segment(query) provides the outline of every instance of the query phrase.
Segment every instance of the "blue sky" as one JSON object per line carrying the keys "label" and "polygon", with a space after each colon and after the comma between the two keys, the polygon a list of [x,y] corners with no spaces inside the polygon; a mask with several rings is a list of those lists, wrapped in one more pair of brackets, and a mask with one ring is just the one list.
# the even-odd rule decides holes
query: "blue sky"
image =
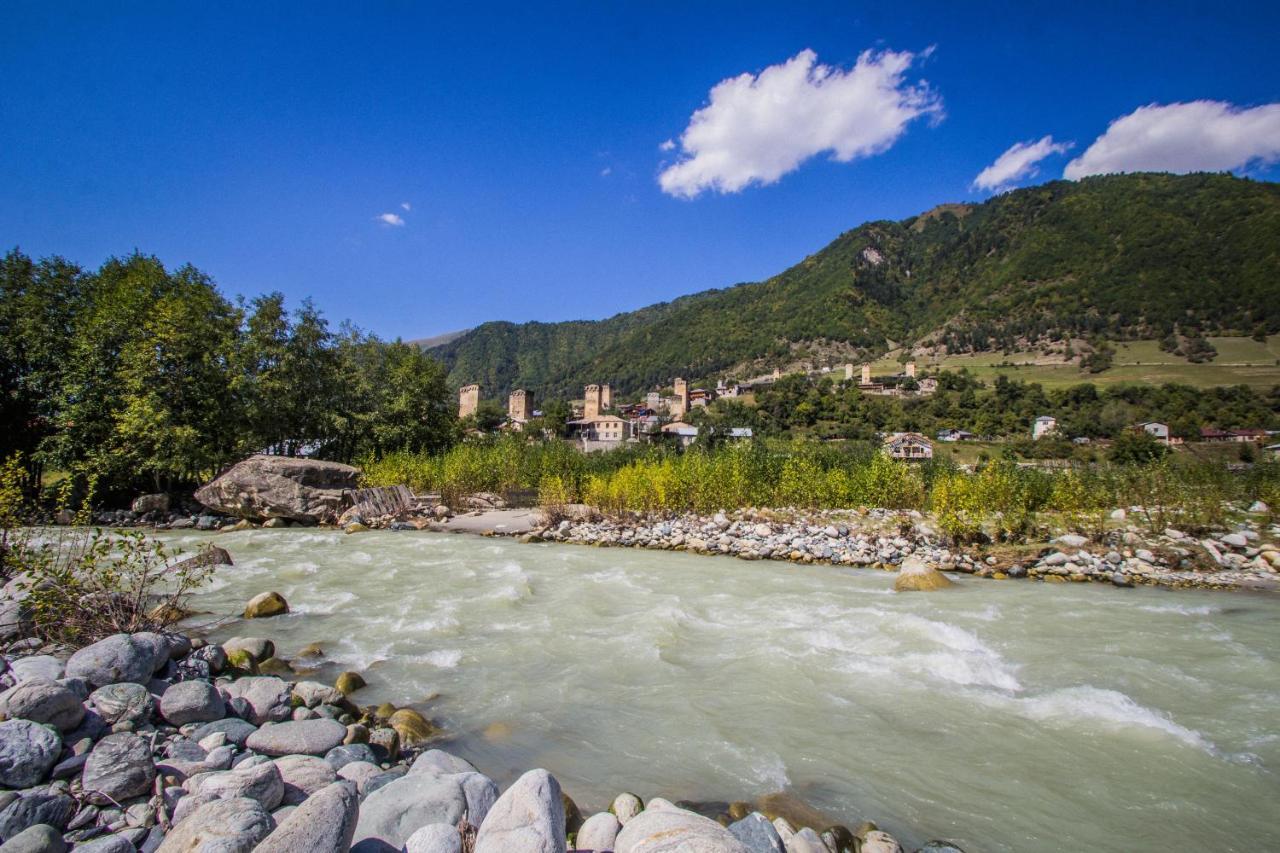
{"label": "blue sky", "polygon": [[999,188],[1060,177],[1072,161],[1081,173],[1156,163],[1171,169],[1227,168],[1262,179],[1280,178],[1280,64],[1273,59],[1280,4],[1103,3],[596,3],[538,4],[284,4],[9,3],[0,42],[0,243],[37,256],[59,254],[88,266],[136,249],[205,270],[229,296],[281,290],[294,301],[310,296],[333,322],[345,318],[386,337],[415,338],[495,320],[596,318],[699,290],[768,277],[868,219],[906,217],[944,201],[980,200]]}

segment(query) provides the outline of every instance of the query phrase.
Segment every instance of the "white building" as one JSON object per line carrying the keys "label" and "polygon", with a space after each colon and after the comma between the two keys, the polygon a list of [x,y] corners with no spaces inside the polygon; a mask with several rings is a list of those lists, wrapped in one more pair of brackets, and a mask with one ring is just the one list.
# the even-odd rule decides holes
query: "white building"
{"label": "white building", "polygon": [[1041,416],[1036,418],[1033,424],[1032,437],[1037,440],[1042,438],[1047,435],[1057,432],[1057,423],[1055,418],[1051,416]]}
{"label": "white building", "polygon": [[1168,424],[1160,422],[1145,422],[1138,424],[1139,428],[1157,440],[1166,444],[1170,444],[1170,432]]}

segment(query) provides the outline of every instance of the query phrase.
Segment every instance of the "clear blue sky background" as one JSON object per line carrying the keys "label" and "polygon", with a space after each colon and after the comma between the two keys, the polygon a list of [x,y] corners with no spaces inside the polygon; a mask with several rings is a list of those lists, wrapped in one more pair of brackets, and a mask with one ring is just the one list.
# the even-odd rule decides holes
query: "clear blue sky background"
{"label": "clear blue sky background", "polygon": [[[38,256],[59,254],[90,267],[136,248],[174,265],[189,262],[211,274],[229,296],[281,290],[294,302],[310,295],[333,322],[345,318],[384,336],[414,338],[495,320],[595,318],[703,289],[759,279],[782,270],[864,220],[906,217],[944,201],[980,200],[970,182],[1009,145],[1050,134],[1083,150],[1115,119],[1145,104],[1212,98],[1247,107],[1280,100],[1280,3],[721,3],[595,2],[544,4],[287,3],[6,3],[0,33],[0,244]],[[917,52],[937,47],[908,77],[926,77],[946,106],[941,123],[918,122],[887,152],[841,165],[819,155],[773,185],[686,200],[664,195],[657,183],[663,140],[679,136],[717,81],[787,60],[808,47],[826,64],[848,67],[869,47]],[[1040,179],[1059,176],[1068,156],[1045,160]],[[385,211],[403,215],[401,228],[375,221]],[[1275,180],[1273,167],[1249,173]]]}

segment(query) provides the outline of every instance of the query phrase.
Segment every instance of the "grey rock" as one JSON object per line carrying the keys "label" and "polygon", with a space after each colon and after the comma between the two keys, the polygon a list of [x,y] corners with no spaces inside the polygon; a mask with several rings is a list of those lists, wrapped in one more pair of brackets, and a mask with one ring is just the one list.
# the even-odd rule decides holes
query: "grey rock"
{"label": "grey rock", "polygon": [[18,683],[33,679],[41,679],[49,681],[56,681],[64,677],[65,671],[65,664],[57,658],[49,655],[33,655],[15,659],[10,662],[10,670]]}
{"label": "grey rock", "polygon": [[338,745],[324,754],[324,760],[336,771],[350,763],[360,761],[377,764],[377,756],[371,747],[363,743]]}
{"label": "grey rock", "polygon": [[1082,548],[1088,543],[1088,539],[1083,536],[1075,534],[1065,534],[1056,538],[1055,541],[1064,546],[1072,548]]}
{"label": "grey rock", "polygon": [[1225,545],[1234,548],[1242,549],[1248,546],[1248,540],[1244,535],[1237,533],[1230,533],[1221,537],[1220,541]]}
{"label": "grey rock", "polygon": [[637,795],[630,793],[623,793],[614,798],[609,810],[618,818],[621,825],[626,825],[626,823],[644,810],[644,804]]}
{"label": "grey rock", "polygon": [[145,685],[156,671],[158,650],[152,634],[116,634],[76,651],[66,663],[66,674],[71,677],[81,677],[96,688],[121,682],[131,682]]}
{"label": "grey rock", "polygon": [[275,829],[275,823],[268,810],[254,800],[243,798],[233,798],[214,801],[202,805],[172,829],[157,849],[157,853],[249,853]]}
{"label": "grey rock", "polygon": [[622,828],[616,816],[606,811],[593,815],[584,822],[578,831],[574,845],[576,849],[601,851],[612,850],[618,833]]}
{"label": "grey rock", "polygon": [[212,673],[217,675],[226,667],[227,657],[223,647],[215,644],[210,644],[195,650],[191,653],[191,657],[204,662],[208,664]]}
{"label": "grey rock", "polygon": [[461,853],[462,847],[461,837],[456,827],[443,824],[431,824],[420,828],[413,833],[406,842],[403,849],[405,853]]}
{"label": "grey rock", "polygon": [[257,730],[257,726],[247,721],[236,718],[227,718],[203,725],[196,729],[192,734],[193,739],[200,741],[217,731],[225,734],[228,742],[240,747],[244,746],[249,736]]}
{"label": "grey rock", "polygon": [[275,656],[275,647],[273,642],[269,639],[257,637],[233,637],[224,642],[222,646],[225,656],[237,651],[245,651],[259,663]]}
{"label": "grey rock", "polygon": [[805,827],[797,831],[792,837],[787,840],[785,845],[786,853],[830,853],[829,848],[813,828]]}
{"label": "grey rock", "polygon": [[367,783],[372,779],[383,774],[381,768],[372,762],[362,761],[356,761],[343,765],[336,773],[341,778],[354,782],[361,796],[367,794]]}
{"label": "grey rock", "polygon": [[344,698],[342,693],[335,688],[319,682],[311,681],[299,681],[293,687],[293,695],[301,701],[306,708],[315,708],[322,704],[336,705],[342,702]]}
{"label": "grey rock", "polygon": [[763,815],[758,812],[753,812],[742,819],[731,824],[728,828],[730,834],[737,838],[750,853],[785,853],[785,846],[773,824]]}
{"label": "grey rock", "polygon": [[299,850],[314,853],[347,853],[353,837],[359,812],[359,802],[355,785],[345,781],[331,784],[316,792],[284,819],[279,825],[256,849],[257,853],[294,853]]}
{"label": "grey rock", "polygon": [[90,800],[100,805],[121,801],[148,793],[157,773],[148,741],[138,735],[122,733],[109,735],[98,742],[90,754],[83,771],[82,782],[84,790],[91,793]]}
{"label": "grey rock", "polygon": [[10,788],[25,788],[39,783],[54,765],[61,750],[61,740],[55,732],[46,727],[30,721],[18,719],[0,722],[0,785]]}
{"label": "grey rock", "polygon": [[480,826],[476,841],[475,853],[563,853],[566,849],[565,814],[560,786],[553,776],[544,769],[535,769],[525,773],[495,802]]}
{"label": "grey rock", "polygon": [[337,774],[333,767],[323,759],[307,755],[288,755],[275,760],[275,764],[280,773],[284,786],[284,795],[283,804],[288,805],[296,805],[305,801],[313,794],[334,783],[337,779]]}
{"label": "grey rock", "polygon": [[360,469],[337,463],[306,459],[256,455],[237,464],[225,473],[195,492],[196,499],[214,511],[242,518],[257,520],[279,517],[311,524],[335,520],[343,504],[345,491],[356,488]]}
{"label": "grey rock", "polygon": [[[248,676],[220,686],[225,700],[243,699],[247,703],[249,712],[246,718],[251,722],[259,726],[266,722],[287,718],[290,711],[289,702],[291,691],[289,685],[280,678],[272,676]],[[283,709],[283,717],[279,710]]]}
{"label": "grey rock", "polygon": [[498,796],[497,785],[479,773],[436,774],[430,773],[415,773],[401,776],[372,789],[361,805],[355,837],[368,850],[384,849],[379,844],[391,845],[391,849],[399,850],[416,830],[429,824],[443,823],[454,827],[464,815],[473,825],[482,823]]}
{"label": "grey rock", "polygon": [[0,695],[0,713],[9,718],[18,718],[52,726],[62,732],[74,730],[84,718],[85,710],[78,695],[66,686],[41,678],[30,678]]}
{"label": "grey rock", "polygon": [[0,853],[65,853],[69,848],[59,832],[52,827],[41,824],[37,824],[28,828],[9,839],[0,847]]}
{"label": "grey rock", "polygon": [[6,806],[0,813],[0,838],[9,839],[32,826],[47,825],[61,831],[65,829],[77,807],[76,800],[64,793],[58,793],[37,789],[22,794]]}
{"label": "grey rock", "polygon": [[172,685],[164,691],[160,701],[160,713],[172,725],[180,727],[192,723],[204,723],[222,719],[226,713],[226,707],[221,695],[213,685],[203,681],[184,681]]}
{"label": "grey rock", "polygon": [[154,704],[149,691],[145,686],[131,682],[122,682],[102,687],[92,693],[90,698],[96,710],[107,723],[114,724],[123,721],[138,723],[149,721],[154,709]]}
{"label": "grey rock", "polygon": [[616,853],[718,853],[749,853],[748,848],[737,838],[717,822],[688,811],[671,806],[657,807],[655,799],[648,809],[628,822],[619,834],[614,849]]}
{"label": "grey rock", "polygon": [[283,803],[285,791],[284,781],[279,769],[274,763],[267,761],[259,764],[243,765],[229,771],[217,772],[192,778],[187,785],[191,793],[197,795],[213,795],[223,799],[250,799],[258,803],[267,811],[273,810]]}
{"label": "grey rock", "polygon": [[877,830],[866,833],[861,848],[861,853],[903,853],[901,846],[891,835],[882,831]]}
{"label": "grey rock", "polygon": [[346,727],[337,721],[322,718],[313,720],[293,721],[264,726],[249,736],[245,744],[249,749],[271,756],[298,755],[322,756],[335,747],[341,745],[346,733]]}
{"label": "grey rock", "polygon": [[137,853],[137,848],[132,841],[120,835],[106,835],[87,842],[77,844],[74,849],[78,853]]}
{"label": "grey rock", "polygon": [[431,749],[421,754],[414,762],[409,770],[410,774],[425,773],[440,775],[474,772],[478,772],[470,762],[439,749]]}
{"label": "grey rock", "polygon": [[965,853],[962,849],[957,846],[946,841],[938,840],[933,840],[928,842],[916,852],[919,853]]}

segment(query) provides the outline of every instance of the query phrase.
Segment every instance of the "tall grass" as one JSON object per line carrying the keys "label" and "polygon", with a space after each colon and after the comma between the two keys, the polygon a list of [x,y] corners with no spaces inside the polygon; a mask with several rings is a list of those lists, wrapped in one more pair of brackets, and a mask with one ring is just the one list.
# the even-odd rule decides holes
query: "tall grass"
{"label": "tall grass", "polygon": [[1009,540],[1029,534],[1046,512],[1060,525],[1094,536],[1102,534],[1115,508],[1130,510],[1130,518],[1156,532],[1173,525],[1193,532],[1224,525],[1232,505],[1258,500],[1280,506],[1280,464],[1265,461],[1240,474],[1216,463],[1177,456],[1142,465],[1092,465],[1049,471],[998,460],[969,473],[942,459],[922,464],[894,461],[865,443],[835,446],[810,443],[760,442],[681,452],[657,446],[630,447],[604,453],[582,454],[563,442],[533,442],[510,436],[486,442],[464,443],[439,456],[392,454],[364,466],[368,485],[406,484],[420,492],[439,492],[448,503],[475,492],[525,492],[547,508],[586,502],[605,514],[702,512],[749,507],[812,510],[869,507],[931,511],[946,534],[961,540],[986,535]]}

